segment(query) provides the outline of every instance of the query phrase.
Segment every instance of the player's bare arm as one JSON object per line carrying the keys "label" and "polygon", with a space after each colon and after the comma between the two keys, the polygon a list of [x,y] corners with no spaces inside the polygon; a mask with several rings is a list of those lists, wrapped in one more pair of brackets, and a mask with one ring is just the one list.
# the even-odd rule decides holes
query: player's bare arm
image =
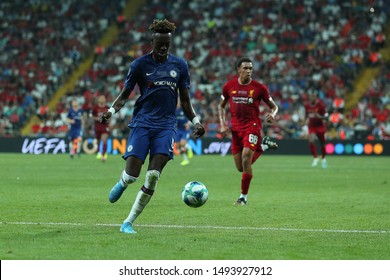
{"label": "player's bare arm", "polygon": [[66,122],[69,124],[74,124],[75,122],[75,120],[74,119],[66,118]]}
{"label": "player's bare arm", "polygon": [[218,107],[218,111],[220,123],[220,132],[223,136],[227,136],[227,135],[229,132],[229,128],[226,124],[226,113],[225,108],[228,101],[226,101],[228,100],[222,97],[224,96],[221,96],[221,100]]}
{"label": "player's bare arm", "polygon": [[188,89],[184,88],[180,88],[179,90],[180,98],[180,103],[184,113],[189,120],[191,120],[194,126],[194,130],[193,135],[196,139],[204,135],[205,131],[204,127],[203,126],[199,121],[199,120],[196,115],[190,100]]}
{"label": "player's bare arm", "polygon": [[275,121],[276,115],[278,111],[278,107],[271,97],[267,103],[268,107],[271,109],[271,113],[270,111],[266,116],[266,119],[267,123],[271,123]]}
{"label": "player's bare arm", "polygon": [[328,121],[329,115],[329,114],[325,112],[323,115],[322,115],[318,113],[317,112],[316,117],[322,119],[324,121]]}
{"label": "player's bare arm", "polygon": [[[132,91],[132,89],[128,88],[123,88],[118,97],[116,98],[111,107],[109,111],[102,113],[100,117],[100,122],[103,123],[107,123],[114,113],[118,112],[125,104]],[[112,107],[114,110],[114,112],[110,111],[111,110]]]}

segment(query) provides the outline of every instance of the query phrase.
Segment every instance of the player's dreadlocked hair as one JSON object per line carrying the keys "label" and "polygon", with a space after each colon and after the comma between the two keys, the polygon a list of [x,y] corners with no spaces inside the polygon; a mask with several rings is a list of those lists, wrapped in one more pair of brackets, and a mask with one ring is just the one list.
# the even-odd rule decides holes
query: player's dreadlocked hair
{"label": "player's dreadlocked hair", "polygon": [[172,33],[174,32],[176,28],[175,24],[165,19],[163,20],[159,20],[155,19],[151,25],[149,26],[149,30],[154,33]]}

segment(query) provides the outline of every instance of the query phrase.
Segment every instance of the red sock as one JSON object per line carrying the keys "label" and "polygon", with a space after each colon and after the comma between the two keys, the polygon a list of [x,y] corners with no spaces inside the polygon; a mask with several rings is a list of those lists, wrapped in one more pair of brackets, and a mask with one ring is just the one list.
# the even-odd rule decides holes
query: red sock
{"label": "red sock", "polygon": [[242,173],[241,188],[241,193],[245,195],[246,194],[248,194],[248,189],[249,191],[250,184],[252,177],[252,175],[247,173]]}
{"label": "red sock", "polygon": [[102,148],[102,155],[105,155],[107,150],[107,143],[103,143]]}
{"label": "red sock", "polygon": [[316,145],[313,143],[311,143],[310,146],[310,150],[312,154],[316,159],[317,156]]}
{"label": "red sock", "polygon": [[322,160],[323,159],[325,158],[326,150],[325,146],[321,147]]}

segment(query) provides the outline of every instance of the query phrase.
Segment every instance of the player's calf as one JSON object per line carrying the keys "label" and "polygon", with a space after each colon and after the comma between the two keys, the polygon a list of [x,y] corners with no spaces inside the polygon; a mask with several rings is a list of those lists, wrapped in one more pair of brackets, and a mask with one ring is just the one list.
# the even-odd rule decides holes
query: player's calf
{"label": "player's calf", "polygon": [[111,190],[109,194],[109,201],[112,203],[116,202],[121,197],[123,193],[126,189],[128,185],[137,181],[138,177],[134,177],[130,175],[129,175],[124,171],[123,170],[121,177]]}

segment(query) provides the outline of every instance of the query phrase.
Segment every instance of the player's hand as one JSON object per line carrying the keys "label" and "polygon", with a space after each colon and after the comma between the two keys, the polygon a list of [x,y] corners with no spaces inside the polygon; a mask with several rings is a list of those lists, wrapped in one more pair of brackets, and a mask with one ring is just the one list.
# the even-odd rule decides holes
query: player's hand
{"label": "player's hand", "polygon": [[230,129],[226,126],[222,126],[224,127],[221,127],[220,132],[223,137],[227,137],[230,133]]}
{"label": "player's hand", "polygon": [[108,112],[103,112],[100,116],[100,123],[104,123],[104,124],[109,122],[109,120],[111,117],[112,116],[111,112],[110,112],[106,111]]}
{"label": "player's hand", "polygon": [[203,126],[199,123],[197,123],[196,125],[195,123],[193,135],[196,138],[198,138],[204,135],[205,134],[205,130]]}
{"label": "player's hand", "polygon": [[267,123],[271,123],[275,121],[275,117],[270,113],[269,112],[266,116],[266,121]]}

